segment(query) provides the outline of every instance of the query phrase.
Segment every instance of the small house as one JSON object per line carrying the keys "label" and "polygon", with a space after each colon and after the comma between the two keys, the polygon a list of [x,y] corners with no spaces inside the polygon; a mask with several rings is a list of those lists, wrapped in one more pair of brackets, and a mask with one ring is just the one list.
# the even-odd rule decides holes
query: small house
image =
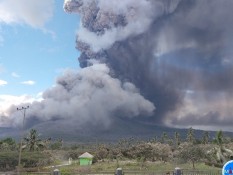
{"label": "small house", "polygon": [[94,156],[87,152],[85,152],[85,153],[79,156],[79,161],[81,166],[84,165],[91,165],[92,163],[93,158]]}

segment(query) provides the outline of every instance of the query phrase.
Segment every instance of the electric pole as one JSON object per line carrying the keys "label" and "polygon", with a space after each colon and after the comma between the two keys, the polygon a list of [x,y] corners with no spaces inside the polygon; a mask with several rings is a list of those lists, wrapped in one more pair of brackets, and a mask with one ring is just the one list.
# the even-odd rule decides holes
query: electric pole
{"label": "electric pole", "polygon": [[17,111],[21,111],[23,115],[23,119],[22,128],[21,133],[22,131],[21,135],[22,134],[20,143],[19,154],[18,162],[17,173],[19,175],[20,174],[21,162],[22,147],[23,142],[23,138],[24,124],[25,122],[26,110],[30,107],[28,106],[25,107],[17,108]]}

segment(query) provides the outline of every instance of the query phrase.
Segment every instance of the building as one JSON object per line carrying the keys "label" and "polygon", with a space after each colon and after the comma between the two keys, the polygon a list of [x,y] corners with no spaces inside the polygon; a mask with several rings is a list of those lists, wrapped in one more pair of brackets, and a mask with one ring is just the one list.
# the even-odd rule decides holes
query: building
{"label": "building", "polygon": [[87,152],[85,152],[85,153],[79,156],[79,161],[81,166],[84,165],[91,165],[92,163],[93,158],[94,156]]}

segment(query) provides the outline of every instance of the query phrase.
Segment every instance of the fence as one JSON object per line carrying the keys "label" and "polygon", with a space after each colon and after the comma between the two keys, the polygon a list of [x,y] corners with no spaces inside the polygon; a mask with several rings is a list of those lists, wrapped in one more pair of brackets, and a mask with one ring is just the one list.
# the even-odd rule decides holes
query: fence
{"label": "fence", "polygon": [[223,173],[219,170],[220,171],[206,171],[192,170],[182,170],[182,175],[220,175]]}
{"label": "fence", "polygon": [[[222,174],[221,171],[199,171],[187,170],[183,170],[180,175],[220,175]],[[153,172],[135,172],[129,171],[131,172],[124,171],[124,175],[176,175],[174,171]]]}
{"label": "fence", "polygon": [[[52,175],[52,173],[50,172],[21,172],[18,174],[23,175]],[[17,172],[0,172],[0,175],[18,175]]]}
{"label": "fence", "polygon": [[[170,170],[168,171],[123,171],[124,175],[176,175],[174,170]],[[177,174],[180,175],[221,175],[221,171],[209,171],[191,170],[181,170],[181,174]],[[116,172],[112,172],[108,171],[110,172],[93,172],[79,173],[75,172],[73,173],[69,173],[69,175],[114,175],[115,173]],[[52,172],[20,172],[20,175],[54,175],[54,173]],[[15,172],[0,172],[0,175],[17,175],[17,173]],[[62,175],[62,173],[59,174]]]}

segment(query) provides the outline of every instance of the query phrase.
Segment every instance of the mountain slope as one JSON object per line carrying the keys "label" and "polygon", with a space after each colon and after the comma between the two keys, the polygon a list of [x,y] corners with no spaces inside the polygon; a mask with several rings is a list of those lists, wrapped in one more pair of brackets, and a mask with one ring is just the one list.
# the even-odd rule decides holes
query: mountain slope
{"label": "mountain slope", "polygon": [[[37,130],[41,135],[41,137],[46,138],[50,137],[54,140],[58,139],[62,139],[68,142],[95,142],[96,140],[106,142],[114,142],[120,139],[134,137],[134,138],[147,140],[156,137],[154,136],[160,137],[165,131],[170,138],[174,138],[174,133],[179,131],[181,138],[185,139],[187,134],[187,129],[179,129],[156,125],[141,122],[136,120],[128,119],[122,119],[118,118],[108,127],[98,125],[90,124],[84,126],[80,126],[76,123],[68,123],[64,121],[56,120],[58,121],[50,121],[37,124],[32,127]],[[0,138],[11,137],[17,139],[21,138],[23,134],[25,137],[26,133],[32,128],[27,128],[23,133],[21,130],[12,128],[0,128]],[[202,138],[203,130],[194,130],[196,138]],[[216,132],[213,131],[209,133],[212,139]],[[227,132],[223,132],[229,136],[233,136],[233,133]]]}

